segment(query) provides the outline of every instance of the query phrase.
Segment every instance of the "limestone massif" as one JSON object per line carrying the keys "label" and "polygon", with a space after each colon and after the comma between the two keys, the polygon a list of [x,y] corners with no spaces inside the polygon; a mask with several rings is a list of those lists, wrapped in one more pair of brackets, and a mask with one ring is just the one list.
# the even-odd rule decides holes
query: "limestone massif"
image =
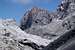
{"label": "limestone massif", "polygon": [[[62,40],[63,39],[59,37],[62,37],[64,34],[66,37],[66,32],[68,36],[68,32],[69,34],[73,33],[68,31],[70,31],[75,28],[75,0],[62,0],[61,4],[58,5],[58,7],[55,12],[49,12],[48,10],[36,7],[34,7],[30,10],[27,11],[22,18],[21,23],[20,21],[20,26],[17,25],[15,20],[11,19],[0,19],[0,50],[43,50],[41,49],[45,50],[49,50],[52,48],[48,47],[46,46],[50,46],[53,41],[53,44],[58,44],[54,41],[57,40],[60,42],[62,42],[58,40],[58,39]],[[64,42],[63,40],[63,45],[61,46],[57,49],[57,48],[55,47],[59,45],[53,45],[55,46],[51,45],[55,48],[52,49],[57,50],[55,49],[60,50],[61,50],[65,49],[64,45],[65,46]],[[73,43],[74,38],[73,41],[72,39],[71,39]],[[67,46],[68,46],[70,45],[65,45]],[[71,42],[70,43],[71,45]]]}
{"label": "limestone massif", "polygon": [[53,13],[52,11],[52,13],[47,10],[35,7],[30,10],[26,13],[25,14],[22,19],[21,21],[20,28],[30,34],[32,34],[40,36],[47,39],[51,39],[52,37],[56,37],[56,36],[64,34],[62,33],[65,32],[68,30],[72,29],[73,28],[75,23],[74,22],[75,20],[74,19],[75,13],[74,15],[75,11],[75,1],[74,0],[70,1],[71,0],[67,1],[69,0],[64,0],[61,2],[62,3],[58,5],[57,11]]}

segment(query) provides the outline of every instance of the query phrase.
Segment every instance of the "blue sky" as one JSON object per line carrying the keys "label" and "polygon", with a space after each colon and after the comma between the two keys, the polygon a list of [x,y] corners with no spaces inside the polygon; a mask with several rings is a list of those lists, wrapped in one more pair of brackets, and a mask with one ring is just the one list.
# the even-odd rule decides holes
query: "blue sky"
{"label": "blue sky", "polygon": [[46,9],[50,11],[54,11],[57,7],[60,2],[60,0],[0,0],[0,18],[15,18],[17,21],[18,24],[20,20],[24,14],[28,9],[30,9],[35,6],[37,7]]}

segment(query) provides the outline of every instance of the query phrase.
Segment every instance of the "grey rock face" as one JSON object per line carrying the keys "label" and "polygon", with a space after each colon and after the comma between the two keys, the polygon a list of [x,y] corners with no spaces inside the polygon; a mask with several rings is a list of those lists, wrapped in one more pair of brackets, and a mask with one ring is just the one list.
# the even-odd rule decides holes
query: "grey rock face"
{"label": "grey rock face", "polygon": [[[19,41],[20,39],[18,39],[20,37],[18,34],[18,33],[16,34],[16,30],[11,29],[10,27],[14,27],[17,28],[16,22],[13,20],[12,19],[3,20],[2,19],[0,20],[0,50],[27,50],[27,47],[29,50],[35,50],[32,48],[28,46],[24,46],[23,45],[19,43]],[[21,40],[23,40],[21,39]],[[18,36],[17,35],[18,35]],[[22,38],[22,37],[21,37]]]}
{"label": "grey rock face", "polygon": [[26,23],[27,19],[31,16],[32,18],[30,26],[31,24],[31,26],[25,29],[23,29],[25,31],[30,34],[32,34],[40,36],[46,39],[51,39],[55,38],[64,34],[68,31],[69,31],[74,28],[75,28],[75,10],[74,12],[75,8],[75,0],[63,0],[62,2],[58,7],[57,11],[54,13],[53,14],[49,13],[48,12],[48,11],[37,9],[39,8],[35,8],[31,9],[31,10],[28,14],[27,12],[27,16],[26,14],[23,18],[25,18],[25,20],[21,19],[24,21],[21,21],[25,23],[25,25],[21,26],[22,29],[22,27],[25,28],[23,27],[27,24]]}
{"label": "grey rock face", "polygon": [[[74,7],[70,6],[70,4],[73,4],[73,6],[75,5],[74,2],[75,2],[75,0],[64,0],[65,2],[69,1],[70,3],[69,6],[70,8],[67,9],[68,11],[67,12],[69,12],[67,15],[62,21],[60,25],[57,26],[62,26],[62,30],[61,30],[61,27],[59,27],[59,31],[57,27],[55,29],[57,29],[58,31],[57,31],[58,33],[57,34],[62,36],[60,36],[61,37],[56,40],[54,42],[51,43],[47,47],[41,50],[75,50],[74,46],[75,47],[75,43],[74,42],[75,42],[75,12],[74,9],[73,9]],[[73,10],[73,11],[69,11],[69,10]],[[72,8],[72,9],[69,9]],[[50,28],[51,28],[51,27]],[[63,31],[62,30],[63,30]],[[53,32],[54,32],[54,31]]]}
{"label": "grey rock face", "polygon": [[[55,49],[57,48],[57,45],[53,45],[56,44],[62,42],[60,43],[65,43],[63,42],[58,40],[60,38],[60,40],[62,40],[65,38],[61,39],[60,37],[63,35],[65,35],[65,37],[66,37],[65,33],[75,28],[75,12],[73,6],[75,6],[74,1],[75,0],[69,0],[69,2],[68,4],[68,0],[67,0],[65,1],[63,2],[65,3],[61,3],[61,4],[56,12],[56,15],[54,12],[53,14],[48,12],[48,11],[43,9],[35,8],[32,9],[25,14],[24,15],[21,21],[20,29],[16,24],[17,23],[12,20],[8,19],[9,20],[4,20],[4,22],[0,20],[0,50],[39,50],[46,46],[50,43],[54,42],[53,44],[52,46],[56,48],[52,48]],[[60,49],[61,50],[63,46],[62,46],[57,49]],[[57,43],[55,43],[54,39],[55,40],[57,40],[57,42]],[[66,38],[65,42],[67,40]],[[50,46],[49,48],[51,48]],[[35,35],[32,35],[33,34]]]}
{"label": "grey rock face", "polygon": [[71,29],[71,30],[67,32],[62,35],[57,39],[55,41],[51,43],[43,49],[41,50],[64,50],[69,49],[67,50],[71,49],[69,50],[74,50],[75,48],[74,49],[75,43],[74,44],[75,40],[75,29]]}
{"label": "grey rock face", "polygon": [[[50,40],[42,38],[42,37],[30,34],[28,34],[20,29],[16,23],[16,21],[10,19],[2,20],[4,19],[0,20],[0,49],[3,50],[37,50],[42,49],[42,47],[46,46],[51,42],[54,40]],[[42,41],[43,41],[43,42],[42,43]]]}
{"label": "grey rock face", "polygon": [[42,26],[48,24],[52,21],[52,18],[47,10],[45,10],[37,8],[32,8],[31,10],[27,12],[21,21],[21,28],[24,30],[30,27],[32,26],[30,25],[41,25]]}

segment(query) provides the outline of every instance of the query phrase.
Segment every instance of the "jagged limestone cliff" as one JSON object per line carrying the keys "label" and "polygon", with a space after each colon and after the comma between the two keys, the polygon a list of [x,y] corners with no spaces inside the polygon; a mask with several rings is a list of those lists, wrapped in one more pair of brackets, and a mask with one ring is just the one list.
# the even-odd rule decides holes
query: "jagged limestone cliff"
{"label": "jagged limestone cliff", "polygon": [[[37,8],[33,8],[29,11],[28,11],[27,15],[24,15],[22,20],[21,23],[20,28],[30,34],[32,34],[40,36],[46,39],[50,39],[60,36],[64,35],[65,33],[75,28],[75,0],[62,0],[61,4],[57,6],[59,7],[58,8],[56,12],[54,13],[50,13],[46,10]],[[26,22],[29,21],[29,18],[31,22],[30,23],[31,24],[27,24],[30,22]],[[55,50],[57,49],[56,47]],[[31,26],[28,26],[29,25]]]}
{"label": "jagged limestone cliff", "polygon": [[[74,37],[74,36],[70,36],[71,35],[72,32],[72,34],[73,35],[75,35],[74,33],[75,33],[75,32],[74,32],[71,31],[75,31],[73,30],[75,27],[75,0],[62,0],[62,2],[58,7],[57,11],[53,13],[51,13],[47,10],[42,9],[38,8],[35,7],[31,9],[31,10],[24,14],[23,18],[22,18],[20,27],[16,24],[15,20],[9,19],[5,19],[7,20],[0,19],[0,50],[42,50],[40,49],[45,50],[62,50],[67,49],[68,46],[71,46],[67,43],[67,39],[69,43],[70,42],[71,45],[72,44],[75,44],[73,40],[75,40],[72,38],[71,37]],[[65,45],[65,43],[67,47],[66,48],[64,47]],[[73,43],[71,43],[71,42],[70,40],[71,40],[72,40]],[[68,36],[69,37],[70,37],[70,38],[70,39],[69,41]],[[64,37],[65,37],[67,38],[63,38]],[[60,45],[57,45],[58,44]],[[42,49],[43,48],[45,49]]]}

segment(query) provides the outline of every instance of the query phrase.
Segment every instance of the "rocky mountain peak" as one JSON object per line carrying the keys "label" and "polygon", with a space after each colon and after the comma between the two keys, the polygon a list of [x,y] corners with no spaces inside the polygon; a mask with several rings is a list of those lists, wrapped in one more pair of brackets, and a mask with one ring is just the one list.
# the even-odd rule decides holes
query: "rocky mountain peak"
{"label": "rocky mountain peak", "polygon": [[41,11],[42,10],[36,7],[33,7],[31,10],[32,13],[37,13]]}
{"label": "rocky mountain peak", "polygon": [[63,19],[64,18],[71,13],[75,12],[75,0],[62,0],[61,4],[58,5],[57,12],[57,16],[59,16],[59,19]]}
{"label": "rocky mountain peak", "polygon": [[[49,49],[54,50],[62,50],[62,48],[67,48],[65,47],[64,47],[65,45],[69,48],[68,46],[72,44],[73,41],[74,45],[73,43],[75,49],[75,42],[74,44],[75,40],[75,0],[62,0],[61,4],[58,5],[58,8],[56,12],[51,13],[47,10],[40,8],[34,7],[30,10],[26,12],[21,20],[20,27],[17,25],[15,20],[13,19],[0,19],[0,50],[42,50],[40,49],[47,50],[51,50]],[[65,44],[66,42],[67,44],[67,45]],[[67,50],[69,49],[65,49]],[[67,43],[68,42],[70,43]]]}
{"label": "rocky mountain peak", "polygon": [[[25,27],[27,29],[28,27],[31,27],[31,25],[39,25],[42,26],[42,25],[45,25],[51,22],[52,19],[52,17],[50,16],[50,12],[48,12],[47,10],[41,9],[36,7],[32,8],[31,10],[26,13],[26,15],[23,16],[23,18],[21,21],[23,23],[21,24],[22,26],[27,26]],[[23,24],[24,24],[24,25]],[[24,28],[24,27],[23,28]]]}
{"label": "rocky mountain peak", "polygon": [[32,14],[29,16],[33,15],[31,16],[36,15],[39,13],[48,13],[48,10],[42,9],[43,8],[33,7],[29,12],[28,14]]}
{"label": "rocky mountain peak", "polygon": [[65,2],[69,2],[73,3],[74,2],[75,4],[75,0],[61,0]]}
{"label": "rocky mountain peak", "polygon": [[[26,31],[27,33],[34,34],[42,37],[49,38],[50,39],[50,36],[54,37],[57,36],[57,34],[61,34],[61,32],[65,32],[65,28],[67,30],[68,29],[68,30],[71,29],[72,26],[71,26],[72,24],[71,24],[71,21],[70,21],[71,19],[69,19],[69,18],[73,18],[71,17],[72,15],[71,15],[71,10],[72,10],[72,14],[74,14],[75,11],[74,11],[74,0],[62,0],[61,4],[58,5],[58,8],[56,12],[53,13],[51,13],[48,10],[42,9],[41,8],[37,8],[37,7],[32,8],[31,10],[26,13],[27,15],[24,15],[22,20],[21,20],[21,24],[20,27],[23,30]],[[67,24],[66,27],[62,25],[65,25],[64,23],[66,23]],[[73,5],[73,6],[70,6],[70,5]],[[71,7],[72,9],[70,9]],[[56,35],[55,35],[56,32]],[[68,18],[66,19],[66,18]],[[66,20],[64,21],[64,20]],[[59,30],[61,30],[59,31]],[[73,7],[73,8],[72,7]],[[67,20],[68,19],[68,20]],[[69,20],[69,21],[68,21]],[[67,22],[66,22],[67,21]],[[69,24],[69,25],[68,24]],[[73,25],[74,26],[74,25]],[[49,35],[49,36],[48,35]],[[54,35],[54,36],[53,36]]]}

